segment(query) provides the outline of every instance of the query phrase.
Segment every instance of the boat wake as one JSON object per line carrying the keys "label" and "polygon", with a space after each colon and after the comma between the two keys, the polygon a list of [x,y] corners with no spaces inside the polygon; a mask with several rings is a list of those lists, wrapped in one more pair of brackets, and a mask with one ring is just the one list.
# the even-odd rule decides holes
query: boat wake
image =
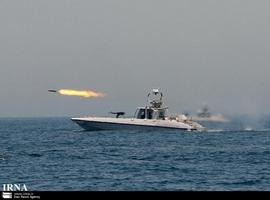
{"label": "boat wake", "polygon": [[226,130],[220,129],[211,129],[206,132],[208,132],[212,133],[213,132],[224,132]]}
{"label": "boat wake", "polygon": [[248,127],[247,128],[241,129],[211,129],[206,131],[206,132],[213,133],[220,133],[220,132],[224,133],[228,133],[243,132],[270,132],[270,129],[255,129]]}

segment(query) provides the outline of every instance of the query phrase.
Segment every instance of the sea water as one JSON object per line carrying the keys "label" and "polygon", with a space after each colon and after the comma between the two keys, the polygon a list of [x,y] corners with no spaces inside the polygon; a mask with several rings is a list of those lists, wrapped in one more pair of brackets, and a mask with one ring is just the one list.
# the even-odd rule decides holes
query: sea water
{"label": "sea water", "polygon": [[270,117],[257,126],[253,124],[245,124],[238,120],[221,127],[215,126],[204,132],[162,131],[112,131],[88,132],[83,130],[68,118],[1,118],[0,123],[0,191],[3,184],[25,184],[28,190],[37,191],[184,191],[225,191],[238,190],[242,191],[253,190],[270,190]]}

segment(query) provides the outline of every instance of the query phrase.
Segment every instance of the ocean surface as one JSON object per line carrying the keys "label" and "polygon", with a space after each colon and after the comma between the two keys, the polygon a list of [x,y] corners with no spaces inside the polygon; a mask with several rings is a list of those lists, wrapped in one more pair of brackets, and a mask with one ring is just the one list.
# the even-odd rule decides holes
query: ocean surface
{"label": "ocean surface", "polygon": [[2,190],[2,184],[26,184],[28,190],[35,191],[251,191],[270,191],[270,117],[258,120],[251,120],[239,118],[225,124],[208,124],[209,131],[205,132],[193,132],[169,131],[160,132],[150,131],[146,132],[140,131],[112,131],[88,132],[83,130],[68,118],[0,118],[0,190]]}

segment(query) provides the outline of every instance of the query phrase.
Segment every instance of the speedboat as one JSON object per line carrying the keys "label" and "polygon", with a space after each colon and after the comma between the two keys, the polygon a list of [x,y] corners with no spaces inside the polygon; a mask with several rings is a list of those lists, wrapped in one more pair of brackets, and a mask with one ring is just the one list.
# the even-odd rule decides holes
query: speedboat
{"label": "speedboat", "polygon": [[187,118],[185,115],[171,116],[168,115],[168,107],[163,107],[163,94],[158,89],[154,89],[148,93],[146,106],[140,107],[137,108],[133,117],[128,118],[120,117],[126,113],[123,112],[111,112],[112,114],[116,114],[116,117],[94,117],[90,116],[75,118],[70,119],[76,123],[84,129],[88,131],[113,130],[174,130],[197,131],[202,131],[206,129],[198,123]]}

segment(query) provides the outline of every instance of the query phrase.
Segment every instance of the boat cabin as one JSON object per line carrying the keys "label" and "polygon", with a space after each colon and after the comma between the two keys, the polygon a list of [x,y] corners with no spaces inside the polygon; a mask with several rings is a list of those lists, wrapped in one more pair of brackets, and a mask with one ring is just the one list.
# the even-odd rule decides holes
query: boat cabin
{"label": "boat cabin", "polygon": [[162,107],[163,101],[162,102],[163,94],[157,89],[153,89],[147,96],[147,103],[145,107],[138,107],[134,115],[134,118],[139,119],[148,119],[165,120],[165,118],[167,114],[168,107]]}
{"label": "boat cabin", "polygon": [[165,120],[166,114],[166,112],[167,108],[159,108],[157,109],[149,107],[145,108],[146,107],[138,107],[134,115],[134,118],[141,119],[154,119]]}

